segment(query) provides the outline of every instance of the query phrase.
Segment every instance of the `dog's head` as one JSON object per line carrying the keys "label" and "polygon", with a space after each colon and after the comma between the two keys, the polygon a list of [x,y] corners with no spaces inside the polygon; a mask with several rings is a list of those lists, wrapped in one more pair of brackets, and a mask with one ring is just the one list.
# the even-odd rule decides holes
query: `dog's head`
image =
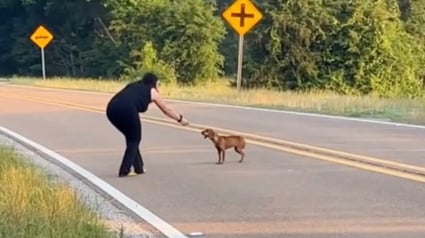
{"label": "dog's head", "polygon": [[215,132],[211,129],[208,128],[204,130],[200,133],[204,136],[204,139],[209,138],[213,138],[215,133],[213,133]]}

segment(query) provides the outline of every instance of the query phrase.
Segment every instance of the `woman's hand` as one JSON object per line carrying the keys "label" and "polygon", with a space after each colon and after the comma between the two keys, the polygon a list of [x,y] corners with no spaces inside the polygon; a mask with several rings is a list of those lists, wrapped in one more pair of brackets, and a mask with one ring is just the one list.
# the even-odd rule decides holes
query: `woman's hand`
{"label": "woman's hand", "polygon": [[178,121],[181,125],[185,126],[189,125],[189,122],[181,115],[180,114],[180,119]]}

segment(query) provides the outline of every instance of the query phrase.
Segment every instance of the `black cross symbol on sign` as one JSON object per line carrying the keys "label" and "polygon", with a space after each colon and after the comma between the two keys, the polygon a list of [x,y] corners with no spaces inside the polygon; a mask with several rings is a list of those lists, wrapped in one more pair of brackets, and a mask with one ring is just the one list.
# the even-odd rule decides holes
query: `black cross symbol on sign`
{"label": "black cross symbol on sign", "polygon": [[234,17],[239,17],[240,19],[240,24],[239,22],[240,27],[244,27],[245,22],[245,18],[254,18],[254,14],[249,14],[245,13],[245,4],[241,4],[241,9],[240,13],[232,13],[231,16]]}

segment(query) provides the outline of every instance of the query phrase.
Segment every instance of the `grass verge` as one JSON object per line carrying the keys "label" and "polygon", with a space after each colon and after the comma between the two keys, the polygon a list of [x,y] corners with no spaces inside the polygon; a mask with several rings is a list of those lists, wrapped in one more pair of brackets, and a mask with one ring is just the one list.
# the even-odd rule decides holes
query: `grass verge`
{"label": "grass verge", "polygon": [[41,170],[26,162],[16,153],[11,148],[0,145],[0,237],[16,238],[25,237],[51,237],[74,238],[110,238],[114,237],[96,214],[80,202],[75,192],[63,184],[53,183],[49,179],[47,175],[43,174]]}
{"label": "grass verge", "polygon": [[[203,85],[189,87],[189,86],[182,87],[173,84],[167,85],[162,85],[160,90],[165,97],[171,99],[192,100],[196,101],[209,102],[277,109],[317,113],[355,117],[363,117],[388,120],[398,122],[421,124],[425,124],[425,99],[387,99],[371,96],[349,96],[339,95],[335,93],[322,91],[303,93],[286,92],[261,89],[244,90],[239,93],[234,89],[229,87],[226,80],[220,80],[217,82],[210,82]],[[58,88],[84,90],[106,92],[115,92],[124,86],[125,82],[109,81],[104,81],[89,79],[55,78],[49,79],[44,81],[37,78],[20,78],[11,78],[12,83],[16,84]]]}

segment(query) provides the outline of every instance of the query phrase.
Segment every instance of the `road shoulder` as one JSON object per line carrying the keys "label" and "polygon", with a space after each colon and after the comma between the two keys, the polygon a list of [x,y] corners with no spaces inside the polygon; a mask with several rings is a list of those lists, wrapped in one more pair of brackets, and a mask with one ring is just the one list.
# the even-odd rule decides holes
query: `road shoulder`
{"label": "road shoulder", "polygon": [[9,137],[1,133],[0,134],[0,144],[6,146],[12,147],[18,154],[30,160],[35,165],[48,174],[52,181],[57,181],[61,183],[65,183],[78,193],[78,194],[85,205],[97,212],[106,223],[109,229],[119,237],[122,229],[125,238],[158,238],[153,233],[144,228],[139,222],[134,219],[130,215],[126,214],[107,198],[77,178],[71,173],[57,165],[47,160],[28,148]]}

